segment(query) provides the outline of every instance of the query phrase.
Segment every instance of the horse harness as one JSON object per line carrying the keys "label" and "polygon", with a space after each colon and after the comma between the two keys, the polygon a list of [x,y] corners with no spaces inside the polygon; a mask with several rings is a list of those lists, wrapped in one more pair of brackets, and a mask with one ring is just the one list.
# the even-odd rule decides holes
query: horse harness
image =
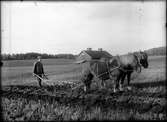
{"label": "horse harness", "polygon": [[[116,69],[120,68],[120,66],[114,67],[111,71],[108,64],[106,61],[107,71],[107,72],[102,73],[98,75],[96,75],[96,73],[91,70],[90,70],[93,75],[97,78],[101,77],[106,74],[109,74],[111,76],[113,75],[110,73]],[[96,63],[97,67],[97,71],[96,71],[98,74],[98,63]]]}
{"label": "horse harness", "polygon": [[[95,73],[91,70],[90,70],[93,75],[97,78],[98,78],[106,74],[110,74],[108,75],[112,77],[113,75],[112,76],[111,72],[117,69],[119,69],[124,72],[131,72],[135,70],[133,69],[131,70],[123,69],[120,64],[117,66],[111,69],[110,70],[109,66],[107,62],[105,62],[107,67],[107,72],[102,73],[98,75],[96,75],[96,73]],[[134,54],[134,56],[136,56],[138,66],[141,67],[141,66],[138,56]],[[98,74],[98,63],[96,63],[97,67],[97,72]],[[140,70],[140,72],[141,72],[141,71]],[[138,73],[139,73],[139,72],[138,71]]]}

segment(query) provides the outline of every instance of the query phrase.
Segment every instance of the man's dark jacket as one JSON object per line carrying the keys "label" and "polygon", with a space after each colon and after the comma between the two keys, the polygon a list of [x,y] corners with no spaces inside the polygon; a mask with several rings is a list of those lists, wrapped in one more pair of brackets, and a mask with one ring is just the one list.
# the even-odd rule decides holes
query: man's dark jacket
{"label": "man's dark jacket", "polygon": [[34,65],[34,69],[33,73],[38,74],[36,75],[44,74],[43,64],[41,62],[37,61],[37,63],[36,61]]}

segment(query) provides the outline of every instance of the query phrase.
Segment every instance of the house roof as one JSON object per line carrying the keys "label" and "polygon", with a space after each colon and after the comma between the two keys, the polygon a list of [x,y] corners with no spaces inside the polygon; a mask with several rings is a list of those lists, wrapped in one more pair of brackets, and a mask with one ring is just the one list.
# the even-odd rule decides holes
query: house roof
{"label": "house roof", "polygon": [[[73,63],[81,64],[79,63],[83,63],[87,61],[87,57],[84,56],[88,55],[91,59],[96,60],[98,60],[102,58],[110,58],[113,56],[111,54],[106,51],[102,50],[103,51],[88,50],[84,50],[81,52],[80,53],[77,58],[75,62]],[[83,57],[82,55],[83,53]]]}
{"label": "house roof", "polygon": [[90,56],[91,56],[92,59],[97,59],[104,58],[108,58],[112,57],[112,55],[105,51],[100,51],[88,50],[83,51],[88,54]]}

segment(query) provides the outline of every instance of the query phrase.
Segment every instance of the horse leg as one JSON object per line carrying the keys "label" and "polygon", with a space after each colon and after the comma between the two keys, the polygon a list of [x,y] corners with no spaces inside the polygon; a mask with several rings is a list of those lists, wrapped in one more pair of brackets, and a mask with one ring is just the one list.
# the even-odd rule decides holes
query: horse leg
{"label": "horse leg", "polygon": [[114,84],[113,91],[115,94],[116,90],[117,82],[118,81],[114,80]]}
{"label": "horse leg", "polygon": [[84,91],[86,92],[90,90],[90,87],[92,80],[87,80],[84,87]]}
{"label": "horse leg", "polygon": [[85,85],[84,87],[84,91],[86,92],[87,91],[87,87]]}
{"label": "horse leg", "polygon": [[88,78],[87,89],[90,90],[93,77],[94,77],[92,73],[89,73]]}
{"label": "horse leg", "polygon": [[88,88],[88,82],[89,82],[86,78],[84,81],[84,91],[86,92]]}
{"label": "horse leg", "polygon": [[127,76],[128,85],[127,88],[129,90],[131,90],[130,84],[131,74],[132,73],[128,73]]}
{"label": "horse leg", "polygon": [[103,89],[105,86],[105,81],[103,80],[101,80],[101,85]]}
{"label": "horse leg", "polygon": [[90,80],[88,85],[87,86],[87,90],[89,91],[90,90],[91,82],[93,81]]}
{"label": "horse leg", "polygon": [[123,91],[123,86],[124,80],[126,76],[126,73],[123,73],[121,79],[121,83],[120,81],[119,87],[120,91]]}
{"label": "horse leg", "polygon": [[114,94],[116,92],[119,86],[119,82],[121,77],[120,76],[116,76],[118,77],[113,81],[115,81],[114,84]]}
{"label": "horse leg", "polygon": [[106,89],[106,83],[103,79],[103,84]]}
{"label": "horse leg", "polygon": [[84,90],[85,92],[89,90],[90,88],[90,86],[92,82],[93,76],[90,72],[86,72],[81,79],[84,84]]}

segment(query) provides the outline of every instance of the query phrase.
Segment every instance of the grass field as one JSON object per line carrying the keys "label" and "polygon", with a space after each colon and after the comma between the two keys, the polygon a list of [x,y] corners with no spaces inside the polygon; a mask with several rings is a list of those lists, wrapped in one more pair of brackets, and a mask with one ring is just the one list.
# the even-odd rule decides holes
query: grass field
{"label": "grass field", "polygon": [[[107,81],[107,87],[104,89],[99,89],[96,84],[92,84],[92,90],[88,93],[84,93],[82,88],[78,88],[71,92],[71,86],[67,84],[61,85],[56,85],[50,89],[46,88],[49,92],[49,96],[45,91],[45,88],[38,88],[36,80],[32,76],[32,72],[33,64],[34,60],[12,61],[5,61],[3,66],[1,70],[2,72],[1,80],[2,86],[2,98],[3,118],[6,120],[73,120],[163,120],[167,119],[166,114],[166,56],[150,56],[149,59],[149,69],[142,69],[142,72],[138,74],[134,72],[132,75],[132,91],[126,91],[122,93],[113,93],[112,89],[112,85],[110,81]],[[79,80],[81,72],[82,66],[80,65],[74,64],[75,60],[55,59],[47,59],[43,61],[44,67],[46,74],[50,74],[49,77],[52,82],[62,81],[66,80],[73,81]]]}
{"label": "grass field", "polygon": [[[2,79],[2,85],[16,85],[36,83],[36,79],[32,76],[33,66],[34,60],[15,60],[13,61],[4,61],[4,66],[3,66],[1,71],[2,73],[1,77]],[[75,60],[65,59],[43,59],[44,69],[45,73],[48,74],[48,78],[52,80],[53,82],[55,81],[62,80],[77,79],[80,74],[81,70],[81,65],[77,65],[73,62],[75,62]]]}
{"label": "grass field", "polygon": [[[14,84],[18,85],[23,84],[28,84],[34,82],[35,84],[36,80],[36,79],[32,77],[32,73],[34,60],[15,60],[13,61],[4,61],[4,64],[1,70],[2,74],[1,77],[2,85],[10,85]],[[50,74],[48,76],[51,80],[52,82],[68,80],[79,80],[79,77],[81,73],[82,67],[83,66],[74,63],[75,61],[76,60],[62,59],[43,59],[44,69],[46,74]],[[132,76],[132,83],[135,82],[144,82],[162,80],[166,80],[165,70],[166,71],[165,66],[166,68],[165,57],[163,56],[153,56],[149,57],[149,68],[147,69],[143,69],[141,73],[140,74],[136,73],[133,73]]]}

